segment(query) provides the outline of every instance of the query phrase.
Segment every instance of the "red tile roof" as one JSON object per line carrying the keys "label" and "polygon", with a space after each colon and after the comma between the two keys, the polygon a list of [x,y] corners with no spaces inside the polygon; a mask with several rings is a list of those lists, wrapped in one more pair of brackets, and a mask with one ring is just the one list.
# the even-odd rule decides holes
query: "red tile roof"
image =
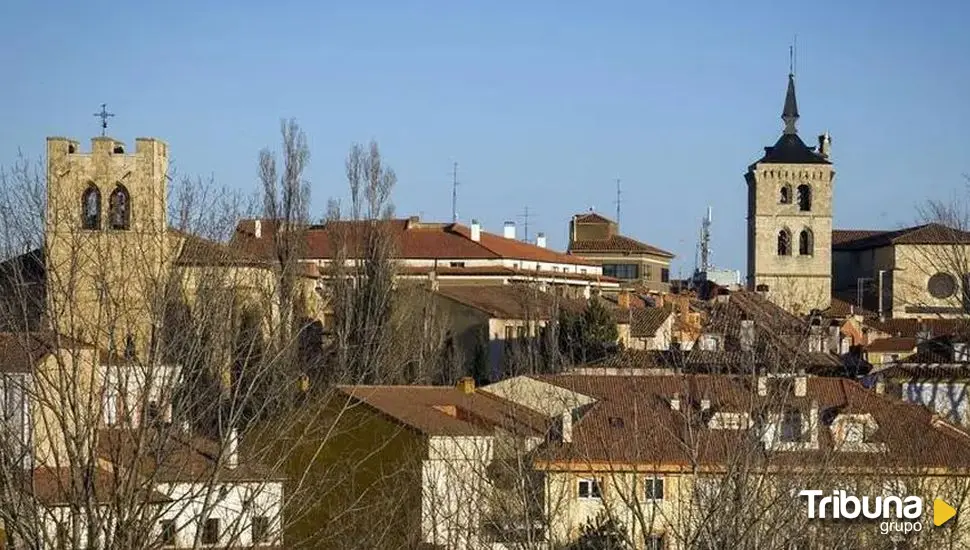
{"label": "red tile roof", "polygon": [[154,482],[180,482],[211,481],[214,475],[225,481],[261,481],[282,480],[281,476],[270,472],[267,468],[251,460],[247,460],[244,451],[237,467],[229,468],[219,464],[219,443],[203,437],[178,434],[168,430],[153,432],[142,430],[135,432],[119,429],[106,429],[99,432],[98,441],[98,454],[100,458],[109,462],[120,468],[129,469],[134,468],[135,472]]}
{"label": "red tile roof", "polygon": [[612,235],[608,239],[586,240],[582,240],[572,241],[569,246],[569,252],[572,254],[582,253],[613,252],[620,252],[641,253],[661,256],[667,258],[673,258],[675,254],[656,247],[622,235]]}
{"label": "red tile roof", "polygon": [[[871,392],[856,382],[841,378],[807,377],[807,396],[798,397],[780,387],[769,391],[767,396],[759,396],[750,376],[706,375],[612,376],[576,375],[549,375],[534,378],[595,398],[597,402],[590,406],[573,425],[572,443],[553,443],[541,449],[537,457],[540,467],[589,469],[591,465],[599,463],[615,468],[622,464],[633,464],[662,471],[696,467],[718,470],[727,467],[738,457],[738,449],[752,445],[749,431],[709,428],[706,422],[708,415],[700,410],[700,399],[710,399],[711,412],[744,412],[756,414],[791,406],[808,414],[812,401],[817,405],[820,416],[818,450],[766,451],[746,454],[745,459],[753,460],[752,467],[760,466],[775,468],[810,467],[861,469],[870,472],[883,468],[894,470],[933,468],[954,471],[970,469],[970,435],[939,420],[925,408]],[[870,413],[878,425],[877,431],[867,439],[871,442],[884,444],[887,452],[849,452],[835,449],[829,426],[833,417],[843,413]],[[677,393],[681,399],[680,410],[673,410],[669,401]]]}
{"label": "red tile roof", "polygon": [[[310,227],[305,234],[305,259],[331,259],[336,251],[335,239],[342,239],[351,244],[350,249],[361,249],[365,236],[372,227],[388,233],[394,246],[393,257],[401,259],[445,260],[506,259],[590,266],[597,265],[584,259],[540,247],[532,244],[482,231],[478,242],[472,241],[469,227],[456,223],[424,223],[412,218],[375,221],[338,221]],[[265,257],[272,252],[275,223],[261,219],[261,238],[255,238],[254,220],[243,220],[238,224],[233,240],[234,245],[248,251]]]}
{"label": "red tile roof", "polygon": [[956,318],[952,319],[932,318],[925,319],[905,318],[892,318],[881,321],[877,319],[869,319],[864,321],[864,326],[892,336],[917,337],[921,331],[928,332],[931,338],[940,336],[965,335],[970,334],[970,320]]}
{"label": "red tile roof", "polygon": [[574,220],[578,223],[601,223],[599,224],[615,223],[614,221],[598,213],[594,212],[586,212],[588,213],[579,214],[575,215]]}
{"label": "red tile roof", "polygon": [[544,435],[548,428],[549,418],[511,402],[500,399],[484,392],[476,391],[467,394],[453,386],[339,386],[339,390],[347,396],[376,410],[399,423],[426,435],[451,436],[471,436],[492,435],[498,427],[534,436]]}
{"label": "red tile roof", "polygon": [[[630,322],[630,335],[635,338],[653,337],[673,313],[673,306],[667,305],[663,307],[654,307],[630,308],[628,311]],[[618,314],[623,315],[622,309]]]}
{"label": "red tile roof", "polygon": [[91,348],[90,345],[77,342],[65,336],[60,336],[52,332],[25,332],[21,333],[3,332],[0,335],[0,371],[7,372],[30,372],[43,359],[58,349],[70,349]]}
{"label": "red tile roof", "polygon": [[917,346],[917,341],[915,337],[889,337],[875,340],[866,346],[866,351],[878,353],[914,351]]}
{"label": "red tile roof", "polygon": [[970,244],[970,232],[948,227],[938,223],[930,223],[891,231],[833,230],[832,237],[834,250],[861,250],[901,244],[928,244],[932,245],[947,244]]}
{"label": "red tile roof", "polygon": [[168,233],[179,239],[179,253],[175,261],[175,265],[184,266],[261,266],[265,267],[269,265],[265,258],[258,257],[242,249],[223,243],[201,237],[178,230],[170,229]]}
{"label": "red tile roof", "polygon": [[559,309],[583,309],[586,300],[568,299],[522,285],[496,285],[478,286],[466,285],[440,286],[436,294],[454,301],[474,308],[486,313],[495,319],[518,320],[532,319],[537,320],[547,320],[556,315]]}
{"label": "red tile roof", "polygon": [[[58,468],[38,467],[32,471],[33,484],[30,490],[39,501],[48,506],[66,506],[72,503],[77,503],[79,498],[93,498],[96,503],[109,503],[118,497],[118,493],[130,480],[118,477],[109,471],[101,468],[96,468],[91,472],[63,467]],[[139,500],[152,503],[163,503],[172,501],[167,496],[147,487],[126,487],[129,492],[143,495]],[[92,483],[89,487],[82,486],[82,480]]]}

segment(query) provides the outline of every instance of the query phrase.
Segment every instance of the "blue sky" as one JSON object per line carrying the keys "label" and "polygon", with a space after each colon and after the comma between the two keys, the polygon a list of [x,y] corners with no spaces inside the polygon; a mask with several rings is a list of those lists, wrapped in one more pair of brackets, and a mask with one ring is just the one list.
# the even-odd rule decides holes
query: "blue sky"
{"label": "blue sky", "polygon": [[451,1],[103,2],[81,2],[4,2],[0,9],[0,163],[9,164],[20,150],[39,157],[47,135],[67,135],[85,141],[100,131],[92,114],[104,101],[114,113],[110,134],[126,142],[145,134],[168,140],[178,173],[212,176],[220,183],[251,192],[255,187],[258,149],[277,145],[279,118],[296,117],[309,136],[314,214],[322,217],[327,198],[346,196],[342,161],[351,142],[377,139],[400,180],[393,197],[399,214],[450,220],[452,161],[460,162],[459,216],[466,224],[473,216],[498,233],[505,219],[518,220],[526,205],[533,214],[529,232],[546,231],[553,247],[565,247],[569,215],[591,208],[612,216],[616,177],[623,183],[622,232],[679,254],[673,272],[692,270],[699,222],[708,204],[714,207],[714,260],[721,266],[744,270],[745,167],[778,137],[791,38],[798,35],[799,132],[810,145],[821,130],[831,132],[836,170],[835,225],[856,228],[895,227],[915,221],[919,202],[965,193],[963,174],[970,171],[970,61],[970,3],[942,0],[926,5],[901,1],[725,2]]}

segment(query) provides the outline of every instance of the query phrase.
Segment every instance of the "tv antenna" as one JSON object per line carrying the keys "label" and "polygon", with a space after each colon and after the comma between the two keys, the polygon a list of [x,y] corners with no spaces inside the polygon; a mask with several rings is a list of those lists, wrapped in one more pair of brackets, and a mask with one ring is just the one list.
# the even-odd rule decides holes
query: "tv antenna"
{"label": "tv antenna", "polygon": [[622,200],[621,199],[622,194],[621,191],[621,181],[618,177],[616,180],[615,178],[616,188],[616,198],[614,202],[616,206],[616,224],[620,224],[621,204]]}
{"label": "tv antenna", "polygon": [[452,217],[453,223],[458,223],[457,200],[457,191],[459,183],[457,174],[458,168],[458,163],[456,160],[453,164],[453,168],[452,197]]}
{"label": "tv antenna", "polygon": [[530,220],[533,220],[536,216],[532,211],[531,213],[527,204],[524,208],[523,213],[517,216],[523,220],[524,230],[524,241],[529,242],[530,235],[529,228]]}

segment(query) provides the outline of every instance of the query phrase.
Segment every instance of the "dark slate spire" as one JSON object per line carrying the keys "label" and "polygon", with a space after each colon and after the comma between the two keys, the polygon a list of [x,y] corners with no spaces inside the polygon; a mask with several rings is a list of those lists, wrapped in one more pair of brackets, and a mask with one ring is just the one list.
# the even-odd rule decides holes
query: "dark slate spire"
{"label": "dark slate spire", "polygon": [[781,119],[784,121],[784,134],[797,134],[796,126],[796,122],[799,117],[795,92],[794,78],[794,74],[790,72],[788,76],[788,84],[783,111]]}

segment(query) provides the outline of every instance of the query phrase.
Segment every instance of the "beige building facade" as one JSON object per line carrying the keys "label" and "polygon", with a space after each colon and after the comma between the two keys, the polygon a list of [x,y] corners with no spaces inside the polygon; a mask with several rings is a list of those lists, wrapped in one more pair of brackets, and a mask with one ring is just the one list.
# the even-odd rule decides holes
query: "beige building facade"
{"label": "beige building facade", "polygon": [[803,314],[827,308],[831,299],[831,262],[832,192],[835,174],[830,158],[830,138],[827,133],[820,136],[818,148],[808,147],[798,135],[796,128],[798,115],[793,74],[789,76],[788,88],[782,118],[785,122],[784,133],[773,146],[766,147],[764,156],[749,167],[745,175],[748,191],[747,241],[748,245],[747,285],[750,289],[765,291],[770,299],[793,313]]}

